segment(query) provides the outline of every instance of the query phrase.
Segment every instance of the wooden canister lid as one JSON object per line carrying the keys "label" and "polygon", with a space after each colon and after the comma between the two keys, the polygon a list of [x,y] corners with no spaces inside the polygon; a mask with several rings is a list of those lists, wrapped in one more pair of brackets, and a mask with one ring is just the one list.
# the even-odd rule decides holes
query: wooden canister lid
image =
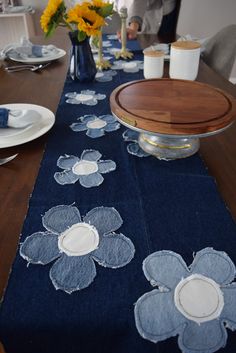
{"label": "wooden canister lid", "polygon": [[166,54],[162,51],[152,50],[144,50],[143,53],[145,56],[154,57],[161,57],[165,55]]}
{"label": "wooden canister lid", "polygon": [[206,84],[194,81],[170,79],[151,79],[135,81],[127,83],[116,88],[111,94],[110,98],[111,112],[122,122],[126,125],[155,133],[175,135],[198,135],[217,131],[229,125],[236,118],[236,103],[235,99],[223,91]]}
{"label": "wooden canister lid", "polygon": [[171,44],[171,48],[172,47],[176,49],[186,50],[190,50],[197,49],[201,47],[200,43],[193,41],[176,41]]}

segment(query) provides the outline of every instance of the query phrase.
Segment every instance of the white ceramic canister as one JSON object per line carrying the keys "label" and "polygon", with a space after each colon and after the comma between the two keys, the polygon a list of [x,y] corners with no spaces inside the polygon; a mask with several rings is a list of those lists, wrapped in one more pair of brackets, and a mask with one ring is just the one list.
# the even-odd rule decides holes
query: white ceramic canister
{"label": "white ceramic canister", "polygon": [[146,79],[155,78],[159,78],[163,77],[164,57],[165,53],[161,51],[149,50],[145,50],[144,52],[143,50],[144,56],[144,76]]}
{"label": "white ceramic canister", "polygon": [[171,44],[170,59],[170,63],[169,74],[170,78],[178,79],[195,80],[197,76],[198,72],[200,55],[200,45],[198,42],[190,41],[178,41]]}

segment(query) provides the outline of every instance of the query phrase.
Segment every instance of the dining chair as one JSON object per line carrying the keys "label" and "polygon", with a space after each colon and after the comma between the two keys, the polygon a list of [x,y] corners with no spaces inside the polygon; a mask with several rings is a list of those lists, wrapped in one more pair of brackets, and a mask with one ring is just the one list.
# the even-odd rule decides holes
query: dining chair
{"label": "dining chair", "polygon": [[204,62],[218,73],[227,79],[229,79],[235,61],[236,55],[236,24],[232,24],[222,29],[212,37],[205,42],[203,46],[202,58]]}

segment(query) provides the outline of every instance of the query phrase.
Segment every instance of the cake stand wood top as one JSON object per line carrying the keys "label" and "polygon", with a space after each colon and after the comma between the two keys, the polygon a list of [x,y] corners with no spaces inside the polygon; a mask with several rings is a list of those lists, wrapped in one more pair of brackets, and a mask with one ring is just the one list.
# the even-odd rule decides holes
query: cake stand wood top
{"label": "cake stand wood top", "polygon": [[155,133],[175,135],[197,135],[211,133],[223,129],[233,122],[236,116],[236,100],[231,96],[225,92],[214,87],[200,82],[183,80],[167,79],[149,79],[130,82],[117,87],[111,94],[110,99],[111,111],[120,121],[129,126]]}

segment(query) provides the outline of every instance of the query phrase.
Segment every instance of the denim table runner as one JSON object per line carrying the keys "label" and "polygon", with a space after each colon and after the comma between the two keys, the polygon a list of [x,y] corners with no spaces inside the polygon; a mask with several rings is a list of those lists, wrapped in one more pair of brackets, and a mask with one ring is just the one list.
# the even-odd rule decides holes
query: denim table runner
{"label": "denim table runner", "polygon": [[[111,113],[109,102],[110,93],[119,85],[125,82],[144,78],[142,70],[136,73],[127,73],[120,69],[110,82],[96,82],[88,84],[80,84],[67,78],[56,115],[56,122],[50,134],[40,170],[30,202],[20,241],[22,243],[27,237],[36,232],[45,232],[41,218],[48,210],[58,205],[75,205],[83,216],[92,209],[98,207],[115,207],[124,221],[119,231],[131,240],[135,248],[134,258],[125,266],[116,270],[96,265],[97,274],[95,280],[86,288],[69,294],[61,290],[55,290],[48,274],[53,263],[45,265],[32,264],[28,265],[18,252],[14,262],[5,294],[0,310],[0,339],[3,343],[7,353],[155,353],[180,353],[176,337],[169,338],[156,344],[141,337],[135,325],[134,312],[134,305],[143,294],[153,289],[143,274],[142,264],[145,258],[156,251],[167,250],[173,251],[181,255],[187,265],[191,264],[195,253],[206,247],[226,252],[236,264],[236,226],[218,192],[214,180],[208,173],[200,158],[197,154],[189,158],[168,162],[159,160],[152,156],[141,158],[127,153],[128,142],[124,141],[122,134],[126,129],[121,126],[117,131],[107,132],[99,138],[92,138],[86,135],[86,131],[75,132],[69,127],[81,116],[94,114],[98,117]],[[101,152],[103,160],[113,160],[116,164],[116,170],[104,175],[104,182],[97,187],[85,188],[78,182],[71,184],[61,185],[55,181],[54,174],[60,170],[57,165],[57,161],[60,156],[71,155],[80,157],[84,150],[95,150]],[[66,103],[65,93],[77,91],[87,90],[106,95],[106,99],[98,101],[97,105],[72,104]],[[222,351],[230,353],[235,351],[236,335],[227,329],[228,335],[227,345]],[[142,55],[137,51],[134,58],[142,61]],[[200,349],[195,352],[206,352]]]}

